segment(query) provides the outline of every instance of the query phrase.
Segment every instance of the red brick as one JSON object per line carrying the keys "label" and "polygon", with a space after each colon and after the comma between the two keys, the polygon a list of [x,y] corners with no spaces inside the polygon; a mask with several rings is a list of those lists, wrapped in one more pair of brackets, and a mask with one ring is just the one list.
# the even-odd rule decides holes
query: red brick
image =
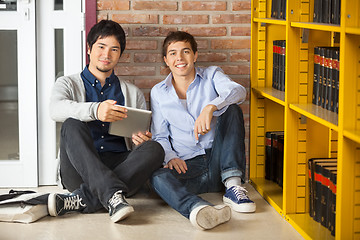
{"label": "red brick", "polygon": [[159,24],[158,15],[154,14],[113,14],[112,17],[113,20],[119,23],[134,24],[134,23],[143,24]]}
{"label": "red brick", "polygon": [[107,20],[108,18],[108,14],[101,14],[103,13],[97,15],[97,22],[100,22],[102,20]]}
{"label": "red brick", "polygon": [[134,62],[139,63],[150,63],[159,62],[163,62],[163,58],[162,54],[158,53],[135,53],[134,56]]}
{"label": "red brick", "polygon": [[209,45],[208,42],[208,40],[197,40],[196,38],[197,46],[198,44],[198,49],[207,49]]}
{"label": "red brick", "polygon": [[185,11],[224,11],[227,9],[226,2],[214,1],[186,1],[182,2],[182,10]]}
{"label": "red brick", "polygon": [[249,27],[231,27],[231,36],[250,36],[251,34],[251,28]]}
{"label": "red brick", "polygon": [[135,79],[134,82],[134,84],[138,87],[142,89],[150,89],[156,84],[160,82],[165,79]]}
{"label": "red brick", "polygon": [[157,41],[153,40],[155,41],[137,40],[128,40],[126,44],[126,49],[129,50],[156,50],[157,48]]}
{"label": "red brick", "polygon": [[226,65],[220,66],[226,74],[231,75],[246,75],[250,74],[250,68],[249,64],[239,64],[237,65]]}
{"label": "red brick", "polygon": [[233,62],[246,61],[250,61],[250,50],[247,50],[245,51],[233,53],[230,54],[230,61]]}
{"label": "red brick", "polygon": [[177,29],[178,28],[173,28],[155,27],[147,27],[142,26],[134,29],[133,30],[133,36],[149,36],[153,37],[158,36],[165,36],[171,31],[176,31]]}
{"label": "red brick", "polygon": [[200,53],[199,52],[197,61],[200,62],[226,62],[227,60],[227,54],[225,53]]}
{"label": "red brick", "polygon": [[98,11],[105,10],[128,10],[130,9],[130,5],[129,1],[110,0],[109,0],[97,0],[97,9]]}
{"label": "red brick", "polygon": [[208,37],[221,36],[226,36],[227,31],[226,28],[227,27],[202,27],[198,28],[184,27],[186,28],[182,28],[182,31],[188,32],[194,36],[204,36]]}
{"label": "red brick", "polygon": [[240,76],[242,77],[233,77],[232,80],[238,83],[244,87],[248,89],[249,87],[250,89],[250,77],[245,75]]}
{"label": "red brick", "polygon": [[237,2],[233,2],[233,6],[232,10],[234,11],[247,10],[251,10],[251,2],[249,1],[235,1]]}
{"label": "red brick", "polygon": [[209,16],[207,15],[164,15],[163,18],[163,24],[208,24],[209,22]]}
{"label": "red brick", "polygon": [[115,68],[115,74],[119,76],[153,76],[156,74],[155,67],[150,66],[129,66],[117,65]]}
{"label": "red brick", "polygon": [[248,14],[223,14],[219,15],[214,15],[212,18],[212,23],[215,24],[225,24],[244,23],[250,23],[250,15]]}
{"label": "red brick", "polygon": [[214,49],[249,49],[250,47],[250,39],[245,39],[229,40],[225,40],[217,39],[211,41],[211,48]]}
{"label": "red brick", "polygon": [[132,8],[135,10],[143,10],[150,11],[154,10],[161,11],[174,11],[178,10],[178,7],[177,2],[169,1],[134,1],[132,2],[133,6]]}
{"label": "red brick", "polygon": [[119,61],[119,63],[130,63],[130,54],[126,53],[123,53],[120,58]]}

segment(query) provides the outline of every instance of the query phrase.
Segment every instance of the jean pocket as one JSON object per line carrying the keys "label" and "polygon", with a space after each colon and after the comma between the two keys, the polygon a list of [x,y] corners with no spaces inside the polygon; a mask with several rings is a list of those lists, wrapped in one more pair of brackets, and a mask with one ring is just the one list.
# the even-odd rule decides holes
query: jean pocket
{"label": "jean pocket", "polygon": [[177,178],[181,180],[191,179],[196,178],[203,175],[208,172],[208,165],[205,154],[186,161],[186,164],[188,169],[186,172],[186,173],[179,174],[175,171],[172,172],[175,173]]}

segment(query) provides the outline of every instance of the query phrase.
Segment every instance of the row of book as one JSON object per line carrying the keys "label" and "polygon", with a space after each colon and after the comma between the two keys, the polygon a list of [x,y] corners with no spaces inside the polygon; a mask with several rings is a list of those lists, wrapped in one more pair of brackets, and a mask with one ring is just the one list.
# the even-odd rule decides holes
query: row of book
{"label": "row of book", "polygon": [[308,160],[309,181],[310,197],[310,209],[309,213],[312,218],[317,222],[321,223],[324,227],[328,228],[332,235],[335,235],[335,226],[336,204],[336,195],[337,173],[337,159],[333,158],[313,158]]}
{"label": "row of book", "polygon": [[314,0],[314,9],[313,22],[323,23],[340,24],[340,9],[341,1],[339,0]]}
{"label": "row of book", "polygon": [[339,47],[314,47],[314,65],[313,86],[313,90],[312,103],[316,105],[320,106],[330,111],[338,113],[339,87]]}
{"label": "row of book", "polygon": [[271,11],[271,18],[280,19],[286,19],[286,0],[272,0]]}
{"label": "row of book", "polygon": [[276,89],[281,91],[285,91],[285,62],[286,54],[285,56],[286,48],[286,41],[284,40],[277,40],[273,41],[273,70],[272,83],[272,87]]}
{"label": "row of book", "polygon": [[283,160],[284,138],[284,131],[270,131],[266,133],[265,154],[265,179],[270,180],[276,183],[282,187],[283,185]]}

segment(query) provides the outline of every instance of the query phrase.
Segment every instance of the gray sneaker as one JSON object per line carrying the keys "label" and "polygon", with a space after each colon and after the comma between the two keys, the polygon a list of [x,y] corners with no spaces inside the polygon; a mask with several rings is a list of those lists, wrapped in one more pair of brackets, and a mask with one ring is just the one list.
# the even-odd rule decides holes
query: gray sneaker
{"label": "gray sneaker", "polygon": [[112,221],[116,223],[117,222],[124,219],[129,216],[133,211],[134,213],[134,208],[126,201],[122,193],[122,191],[118,191],[113,194],[113,195],[108,202],[108,208],[110,217]]}
{"label": "gray sneaker", "polygon": [[204,205],[197,207],[191,211],[190,216],[190,221],[193,225],[199,229],[204,230],[212,229],[213,228],[217,226],[230,220],[231,216],[231,210],[229,206],[223,205],[209,206],[211,205]]}
{"label": "gray sneaker", "polygon": [[77,194],[66,194],[50,193],[48,199],[48,209],[50,216],[60,216],[70,212],[82,212],[86,206],[87,205],[83,202],[81,197]]}

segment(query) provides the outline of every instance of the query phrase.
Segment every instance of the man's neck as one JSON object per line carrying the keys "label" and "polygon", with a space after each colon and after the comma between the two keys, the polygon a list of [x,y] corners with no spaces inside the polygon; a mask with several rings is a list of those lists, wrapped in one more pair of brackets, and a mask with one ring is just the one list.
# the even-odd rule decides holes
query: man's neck
{"label": "man's neck", "polygon": [[195,78],[195,74],[191,75],[185,76],[173,76],[172,83],[175,89],[177,94],[180,99],[186,99],[186,93],[188,88],[194,79]]}
{"label": "man's neck", "polygon": [[106,81],[106,78],[110,77],[111,73],[112,75],[112,70],[107,72],[104,72],[100,71],[97,69],[95,68],[94,70],[90,65],[88,68],[91,74],[93,74],[97,80],[101,83],[101,86],[105,86],[104,85]]}

